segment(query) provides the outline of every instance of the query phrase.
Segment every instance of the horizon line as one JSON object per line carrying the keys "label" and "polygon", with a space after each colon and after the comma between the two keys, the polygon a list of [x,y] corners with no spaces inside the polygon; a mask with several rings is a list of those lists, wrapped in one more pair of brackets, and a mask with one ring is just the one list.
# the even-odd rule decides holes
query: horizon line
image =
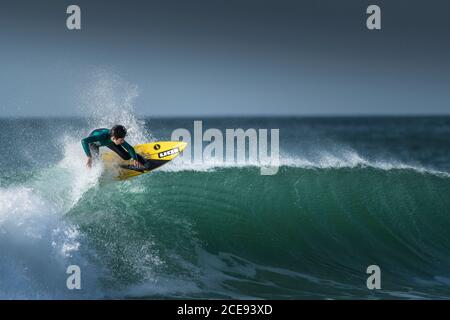
{"label": "horizon line", "polygon": [[[177,116],[161,115],[135,115],[138,119],[142,118],[146,119],[150,118],[159,119],[181,119],[204,118],[210,119],[213,118],[277,118],[350,118],[416,118],[439,117],[450,117],[450,113],[431,113],[427,114],[422,114],[338,114],[332,114],[328,115],[322,114],[288,115],[244,115],[240,114],[220,115],[181,115]],[[15,116],[0,116],[0,120],[25,119],[69,119],[94,119],[97,117],[89,117],[77,115],[60,115],[55,116],[49,115],[45,116],[37,115],[19,115]]]}

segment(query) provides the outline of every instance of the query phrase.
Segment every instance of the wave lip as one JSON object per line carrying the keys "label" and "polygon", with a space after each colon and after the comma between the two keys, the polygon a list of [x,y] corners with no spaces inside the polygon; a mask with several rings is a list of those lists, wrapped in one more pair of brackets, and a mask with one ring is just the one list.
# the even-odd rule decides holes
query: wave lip
{"label": "wave lip", "polygon": [[[319,169],[364,168],[372,168],[386,171],[393,170],[410,170],[426,174],[430,174],[443,177],[450,177],[450,173],[419,165],[413,165],[394,160],[369,160],[352,150],[345,150],[338,153],[323,151],[312,157],[281,155],[278,167],[286,167],[310,169]],[[215,159],[207,159],[202,162],[195,162],[185,158],[181,157],[172,161],[158,170],[169,172],[186,171],[206,172],[224,168],[238,168],[253,167],[262,168],[268,165],[257,161],[248,161],[232,162],[222,161]]]}

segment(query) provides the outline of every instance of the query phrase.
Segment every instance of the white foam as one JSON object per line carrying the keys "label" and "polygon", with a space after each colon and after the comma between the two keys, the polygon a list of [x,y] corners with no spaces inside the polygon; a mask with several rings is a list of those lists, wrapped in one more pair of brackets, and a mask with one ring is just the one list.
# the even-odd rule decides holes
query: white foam
{"label": "white foam", "polygon": [[[91,188],[96,186],[103,168],[98,164],[94,165],[92,169],[88,169],[85,164],[86,157],[82,153],[80,142],[66,138],[61,142],[64,149],[64,158],[57,164],[40,172],[21,184],[0,190],[0,271],[0,298],[15,299],[40,299],[94,297],[102,296],[94,283],[98,281],[95,272],[87,272],[97,268],[91,265],[82,257],[81,250],[85,249],[82,244],[83,236],[78,226],[65,217],[66,212],[75,206],[85,193]],[[66,286],[67,275],[66,270],[70,264],[83,265],[83,285],[92,289],[81,292],[69,291]]]}
{"label": "white foam", "polygon": [[[11,299],[17,298],[28,299],[35,299],[103,297],[100,286],[95,284],[102,275],[98,271],[102,266],[93,265],[86,261],[82,253],[93,251],[82,242],[84,236],[78,225],[65,216],[83,197],[89,189],[96,187],[103,169],[99,161],[90,170],[86,166],[86,158],[81,146],[81,140],[91,130],[101,127],[110,127],[115,124],[124,124],[129,132],[127,139],[132,145],[148,141],[150,135],[144,131],[144,122],[136,119],[133,110],[133,101],[137,96],[137,89],[113,75],[100,71],[93,79],[84,95],[84,111],[89,117],[89,129],[72,132],[60,140],[60,146],[64,151],[63,159],[56,164],[35,174],[27,181],[15,186],[0,190],[0,298]],[[83,291],[69,291],[66,286],[66,268],[72,264],[81,265],[83,272]],[[149,265],[156,265],[162,263],[157,255],[148,254],[149,249],[143,260],[143,265],[136,265],[136,268],[144,269]],[[143,257],[132,249],[136,246],[130,246],[129,258],[137,262]],[[150,274],[152,270],[144,270]]]}
{"label": "white foam", "polygon": [[[441,171],[416,165],[412,165],[393,160],[387,161],[378,160],[372,161],[368,160],[352,149],[344,148],[333,152],[329,151],[321,151],[311,156],[291,155],[280,155],[279,167],[291,167],[309,169],[333,169],[366,167],[378,169],[386,171],[393,170],[412,170],[421,173],[426,173],[444,177],[450,177],[448,172]],[[255,161],[247,161],[235,162],[217,161],[217,159],[210,160],[206,160],[202,162],[195,162],[180,158],[176,158],[168,164],[162,167],[160,170],[169,172],[186,171],[194,171],[203,172],[214,171],[223,168],[263,167],[265,165]]]}
{"label": "white foam", "polygon": [[[100,161],[94,162],[92,168],[88,168],[86,165],[86,157],[83,152],[79,141],[75,141],[69,142],[66,136],[64,147],[64,157],[58,164],[56,168],[59,169],[63,169],[68,181],[67,187],[70,188],[70,195],[69,206],[72,207],[82,198],[83,194],[93,187],[97,185],[103,171],[103,168]],[[60,184],[60,191],[62,186]]]}
{"label": "white foam", "polygon": [[[22,187],[14,187],[6,189],[0,189],[0,284],[0,298],[9,299],[19,298],[24,299],[45,299],[77,297],[65,287],[66,276],[66,267],[75,262],[79,264],[83,261],[79,255],[80,245],[80,236],[78,227],[62,219],[57,207],[40,197],[32,188]],[[87,292],[78,293],[78,297],[85,296]]]}

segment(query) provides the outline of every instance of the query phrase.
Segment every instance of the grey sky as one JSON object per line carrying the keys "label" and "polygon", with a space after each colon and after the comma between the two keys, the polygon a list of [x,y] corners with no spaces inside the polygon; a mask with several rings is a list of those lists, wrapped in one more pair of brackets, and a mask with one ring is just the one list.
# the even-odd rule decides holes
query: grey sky
{"label": "grey sky", "polygon": [[[117,96],[127,96],[129,87],[136,87],[140,95],[133,101],[137,114],[154,116],[201,115],[320,115],[397,114],[450,114],[450,41],[450,3],[446,1],[256,1],[252,0],[124,1],[30,1],[0,1],[0,110],[2,116],[61,116],[80,115],[84,104],[99,102],[88,100],[99,79],[113,81]],[[82,31],[68,31],[65,26],[66,7],[70,4],[79,4],[82,10]],[[382,31],[368,31],[365,27],[366,9],[369,4],[378,4],[382,10]]]}

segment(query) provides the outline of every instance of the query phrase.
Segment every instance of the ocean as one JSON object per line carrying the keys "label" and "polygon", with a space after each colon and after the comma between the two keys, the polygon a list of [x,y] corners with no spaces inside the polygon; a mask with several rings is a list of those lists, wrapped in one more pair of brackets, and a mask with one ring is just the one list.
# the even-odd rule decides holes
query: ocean
{"label": "ocean", "polygon": [[[23,118],[0,119],[0,299],[161,299],[172,298],[205,299],[450,299],[450,117],[322,117],[138,118],[132,115],[118,114],[116,118]],[[133,144],[169,139],[176,128],[193,129],[194,120],[202,120],[204,128],[279,129],[280,164],[275,175],[261,175],[258,162],[228,164],[212,163],[190,164],[177,159],[154,172],[123,181],[104,181],[100,163],[88,171],[80,142],[91,130],[121,122],[129,128],[129,142]],[[81,290],[68,290],[66,269],[69,265],[78,265],[81,271]],[[369,265],[378,265],[381,271],[381,290],[369,290],[366,285]]]}

